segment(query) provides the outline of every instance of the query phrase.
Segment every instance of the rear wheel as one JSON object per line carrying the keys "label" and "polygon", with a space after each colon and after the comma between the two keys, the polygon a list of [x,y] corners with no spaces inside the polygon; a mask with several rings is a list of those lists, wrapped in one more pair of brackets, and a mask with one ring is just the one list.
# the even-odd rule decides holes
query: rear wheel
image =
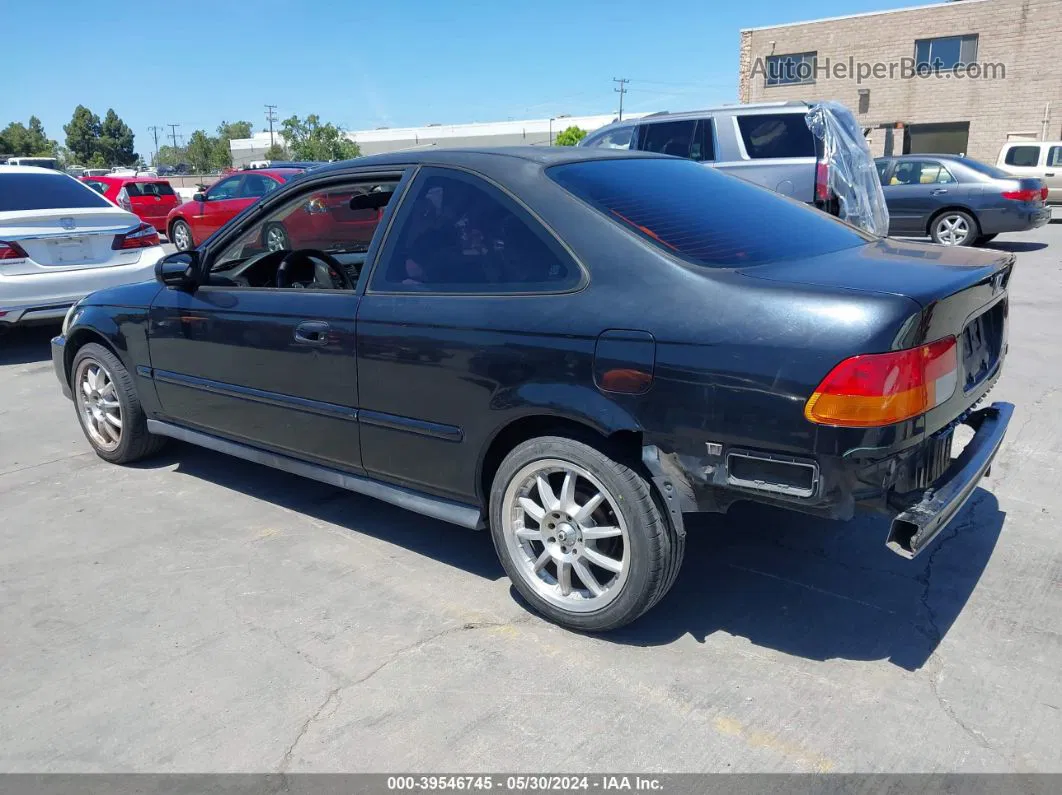
{"label": "rear wheel", "polygon": [[965,246],[972,245],[979,235],[979,228],[975,219],[967,212],[956,210],[948,210],[935,217],[930,225],[930,235],[935,243],[952,246]]}
{"label": "rear wheel", "polygon": [[186,251],[194,248],[194,244],[190,228],[186,222],[182,220],[176,220],[172,225],[170,231],[170,239],[178,251]]}
{"label": "rear wheel", "polygon": [[156,452],[164,445],[166,439],[148,433],[145,416],[130,375],[117,357],[102,345],[90,343],[83,346],[75,356],[71,373],[71,385],[78,418],[84,432],[97,455],[110,462],[122,464],[133,462]]}
{"label": "rear wheel", "polygon": [[543,437],[520,444],[504,459],[493,482],[490,505],[491,531],[500,560],[517,590],[538,612],[558,624],[581,631],[604,631],[621,627],[639,617],[665,595],[673,583],[682,559],[684,544],[654,500],[650,485],[641,473],[586,444],[562,437]]}

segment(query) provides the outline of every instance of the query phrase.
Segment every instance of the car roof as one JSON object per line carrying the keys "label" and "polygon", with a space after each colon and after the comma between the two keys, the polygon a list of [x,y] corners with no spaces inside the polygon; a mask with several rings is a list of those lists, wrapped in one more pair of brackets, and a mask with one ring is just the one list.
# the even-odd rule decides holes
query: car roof
{"label": "car roof", "polygon": [[907,154],[901,155],[881,156],[875,159],[882,160],[915,160],[929,158],[935,159],[958,160],[966,160],[971,159],[965,156],[952,153],[919,153],[915,154]]}
{"label": "car roof", "polygon": [[222,178],[233,176],[242,176],[248,174],[259,174],[287,179],[304,172],[304,169],[290,168],[264,168],[262,169],[257,169],[241,171],[236,171],[230,174],[223,174]]}
{"label": "car roof", "polygon": [[33,166],[23,166],[7,165],[0,165],[0,174],[9,174],[13,173],[28,174],[61,174],[65,176],[69,176],[63,172],[52,169]]}
{"label": "car roof", "polygon": [[[487,148],[433,148],[402,151],[361,157],[320,166],[307,173],[314,177],[354,168],[420,165],[460,166],[473,167],[477,164],[499,166],[504,165],[513,166],[512,159],[535,163],[544,167],[574,162],[597,160],[642,158],[675,158],[650,152],[574,147],[515,146]],[[268,172],[265,168],[250,173]]]}
{"label": "car roof", "polygon": [[111,182],[115,183],[142,182],[168,182],[159,177],[143,176],[102,175],[98,176],[91,176],[85,175],[77,178],[81,180],[90,180]]}

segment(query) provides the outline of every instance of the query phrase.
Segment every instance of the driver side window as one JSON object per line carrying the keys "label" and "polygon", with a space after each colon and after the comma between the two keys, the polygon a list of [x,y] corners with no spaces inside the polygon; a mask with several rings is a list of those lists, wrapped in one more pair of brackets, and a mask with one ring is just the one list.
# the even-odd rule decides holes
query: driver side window
{"label": "driver side window", "polygon": [[236,238],[226,242],[212,259],[209,284],[229,287],[262,288],[354,289],[371,242],[400,179],[400,173],[371,177],[359,177],[288,193],[288,197]]}
{"label": "driver side window", "polygon": [[206,197],[208,201],[213,201],[237,198],[241,177],[236,176],[227,178],[217,183],[208,189]]}

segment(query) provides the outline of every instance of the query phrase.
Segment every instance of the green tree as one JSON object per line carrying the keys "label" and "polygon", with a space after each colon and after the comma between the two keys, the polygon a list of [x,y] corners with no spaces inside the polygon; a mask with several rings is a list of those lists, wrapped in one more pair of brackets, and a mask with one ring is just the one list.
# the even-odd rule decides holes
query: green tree
{"label": "green tree", "polygon": [[341,128],[330,123],[322,124],[317,114],[309,114],[304,121],[297,116],[292,116],[281,123],[282,133],[287,143],[287,147],[294,159],[319,161],[351,159],[360,156],[360,149],[356,142],[346,139]]}
{"label": "green tree", "polygon": [[218,136],[227,140],[248,138],[252,137],[252,122],[240,121],[230,123],[223,121],[217,129]]}
{"label": "green tree", "polygon": [[573,125],[568,127],[556,135],[554,142],[556,146],[575,146],[587,135],[587,131]]}
{"label": "green tree", "polygon": [[207,135],[203,130],[195,130],[189,138],[185,153],[189,163],[195,173],[206,173],[210,171],[217,152],[216,140]]}
{"label": "green tree", "polygon": [[102,133],[100,118],[83,105],[78,105],[73,114],[71,122],[63,127],[66,137],[66,145],[75,157],[86,164],[93,160],[93,156],[99,153],[99,139]]}
{"label": "green tree", "polygon": [[159,148],[155,158],[154,165],[158,166],[163,165],[175,166],[180,163],[187,162],[183,148],[176,148],[170,145],[162,145]]}
{"label": "green tree", "polygon": [[31,115],[28,126],[18,122],[12,122],[0,132],[0,152],[21,156],[50,156],[55,157],[57,153],[57,143],[48,139],[39,118]]}
{"label": "green tree", "polygon": [[274,142],[265,152],[262,159],[273,161],[278,160],[282,161],[287,159],[288,156],[286,151],[282,145]]}
{"label": "green tree", "polygon": [[117,115],[113,109],[108,109],[100,128],[100,134],[97,146],[99,151],[110,165],[131,166],[137,163],[139,158],[134,149],[134,135],[132,131]]}

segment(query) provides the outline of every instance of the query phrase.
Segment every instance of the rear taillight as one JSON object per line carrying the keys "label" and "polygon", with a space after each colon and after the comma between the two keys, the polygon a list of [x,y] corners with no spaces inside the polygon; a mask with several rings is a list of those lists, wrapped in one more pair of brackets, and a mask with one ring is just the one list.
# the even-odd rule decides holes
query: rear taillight
{"label": "rear taillight", "polygon": [[1006,199],[1027,202],[1046,200],[1048,189],[1045,187],[1037,189],[1022,189],[1014,191],[1003,191],[1001,195]]}
{"label": "rear taillight", "polygon": [[0,241],[0,261],[9,260],[15,260],[24,259],[28,257],[27,253],[21,247],[18,243],[10,242]]}
{"label": "rear taillight", "polygon": [[1049,188],[1045,186],[1042,187],[1040,192],[1041,194],[1041,200],[1046,202],[1049,195]]}
{"label": "rear taillight", "polygon": [[118,193],[116,201],[119,207],[128,211],[132,211],[132,208],[128,192],[124,186]]}
{"label": "rear taillight", "polygon": [[139,226],[127,233],[116,235],[112,244],[112,249],[117,250],[142,248],[160,245],[160,240],[157,230],[148,224],[142,222]]}
{"label": "rear taillight", "polygon": [[888,425],[918,416],[948,400],[954,392],[958,381],[956,341],[953,336],[920,347],[887,353],[855,356],[841,362],[831,371],[817,388],[805,406],[805,417],[818,424],[851,427],[871,427]]}
{"label": "rear taillight", "polygon": [[828,202],[830,198],[829,178],[830,174],[828,162],[822,161],[818,161],[816,165],[815,199],[821,202]]}

